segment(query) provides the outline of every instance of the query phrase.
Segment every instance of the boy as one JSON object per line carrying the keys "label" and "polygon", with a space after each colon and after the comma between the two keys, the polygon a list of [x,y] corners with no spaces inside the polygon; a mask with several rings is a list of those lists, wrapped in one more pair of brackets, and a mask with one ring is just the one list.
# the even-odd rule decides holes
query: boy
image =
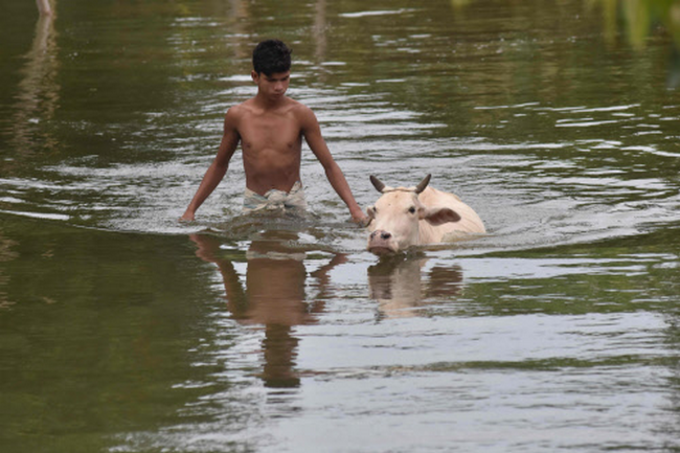
{"label": "boy", "polygon": [[257,45],[253,53],[253,69],[251,76],[258,88],[256,96],[229,109],[225,116],[223,136],[216,158],[207,171],[194,197],[180,220],[194,220],[196,210],[214,190],[225,175],[230,161],[240,141],[241,142],[246,182],[246,190],[244,206],[246,211],[273,208],[304,208],[305,204],[300,177],[301,149],[303,137],[323,167],[331,185],[348,207],[353,221],[361,224],[365,223],[366,217],[356,202],[342,172],[332,156],[322,136],[318,122],[311,109],[285,95],[290,81],[291,50],[280,40],[266,40]]}

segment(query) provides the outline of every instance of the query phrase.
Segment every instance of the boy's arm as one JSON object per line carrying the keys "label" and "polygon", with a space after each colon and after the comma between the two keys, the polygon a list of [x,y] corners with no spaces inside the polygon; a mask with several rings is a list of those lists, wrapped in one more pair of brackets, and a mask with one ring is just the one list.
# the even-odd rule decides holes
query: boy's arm
{"label": "boy's arm", "polygon": [[214,190],[226,174],[230,160],[236,149],[240,138],[236,126],[236,114],[230,109],[225,116],[224,127],[224,131],[217,155],[211,165],[206,172],[200,185],[192,200],[180,220],[189,221],[194,220],[196,211]]}
{"label": "boy's arm", "polygon": [[327,177],[333,188],[348,207],[351,215],[354,222],[362,224],[366,221],[366,216],[356,202],[349,186],[340,168],[333,158],[322,136],[319,124],[313,112],[306,107],[302,109],[302,130],[306,141],[310,148],[324,168]]}

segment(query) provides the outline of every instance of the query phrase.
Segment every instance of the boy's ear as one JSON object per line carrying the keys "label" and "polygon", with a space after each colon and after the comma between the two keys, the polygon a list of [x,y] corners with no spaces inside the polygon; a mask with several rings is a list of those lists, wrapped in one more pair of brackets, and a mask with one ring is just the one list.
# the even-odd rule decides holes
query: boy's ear
{"label": "boy's ear", "polygon": [[257,82],[259,78],[259,74],[254,70],[252,70],[251,73],[251,77],[253,81],[253,82],[257,83]]}

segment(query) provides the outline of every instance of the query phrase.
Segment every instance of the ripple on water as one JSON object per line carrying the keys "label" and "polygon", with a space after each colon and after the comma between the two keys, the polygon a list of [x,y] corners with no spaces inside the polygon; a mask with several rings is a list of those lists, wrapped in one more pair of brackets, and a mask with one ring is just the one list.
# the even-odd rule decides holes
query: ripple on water
{"label": "ripple on water", "polygon": [[[369,85],[350,83],[335,89],[291,89],[291,93],[316,111],[334,156],[344,171],[360,206],[370,206],[377,197],[366,176],[376,174],[393,185],[410,184],[433,172],[433,186],[456,193],[481,214],[491,234],[480,245],[483,250],[523,249],[636,235],[654,225],[680,221],[677,182],[670,177],[678,154],[665,142],[637,135],[642,129],[668,133],[673,115],[649,111],[640,103],[603,106],[552,106],[537,102],[473,107],[483,115],[499,115],[506,128],[514,127],[514,121],[530,121],[540,116],[543,127],[538,134],[507,138],[503,135],[451,136],[450,126],[420,112],[390,101],[386,94]],[[0,182],[10,195],[1,201],[3,211],[22,215],[45,216],[57,220],[109,229],[161,233],[182,233],[221,224],[239,215],[244,179],[242,168],[234,162],[225,181],[199,212],[199,226],[181,226],[177,222],[213,157],[191,136],[173,136],[174,122],[188,119],[151,111],[132,136],[144,137],[161,135],[172,151],[162,155],[154,154],[155,161],[98,164],[92,156],[42,168],[40,179],[3,178]],[[302,171],[309,203],[321,225],[339,225],[347,220],[346,208],[330,188],[321,167],[305,147]],[[247,76],[229,76],[222,81],[233,85],[221,94],[232,99],[244,98],[252,92]],[[218,142],[220,125],[218,121],[194,121],[184,127],[215,135],[214,146]],[[199,106],[202,115],[221,117],[226,103],[211,98]],[[340,244],[356,250],[363,248],[360,239]],[[500,121],[498,117],[489,116],[488,123]],[[618,126],[615,135],[607,127]]]}

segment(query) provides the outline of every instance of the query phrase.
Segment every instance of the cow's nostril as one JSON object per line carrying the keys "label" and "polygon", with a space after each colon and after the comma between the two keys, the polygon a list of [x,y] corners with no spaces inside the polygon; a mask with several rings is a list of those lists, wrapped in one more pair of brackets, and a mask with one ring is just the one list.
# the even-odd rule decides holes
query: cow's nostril
{"label": "cow's nostril", "polygon": [[391,236],[392,235],[388,232],[384,232],[381,234],[381,238],[384,239],[389,239]]}

